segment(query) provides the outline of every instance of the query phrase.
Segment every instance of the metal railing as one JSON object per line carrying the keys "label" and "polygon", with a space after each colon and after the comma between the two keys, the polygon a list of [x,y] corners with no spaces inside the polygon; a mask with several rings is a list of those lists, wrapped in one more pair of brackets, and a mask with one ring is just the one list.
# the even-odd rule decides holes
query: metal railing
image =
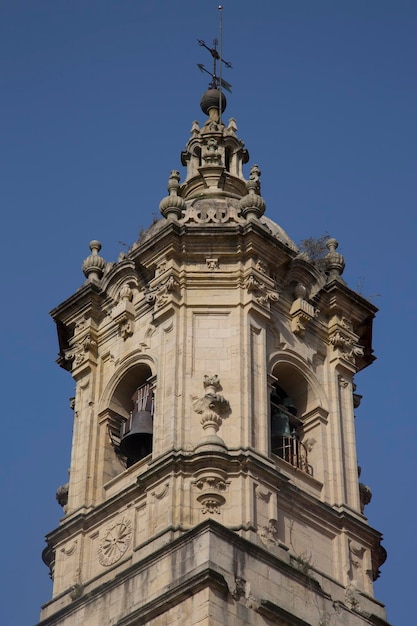
{"label": "metal railing", "polygon": [[276,454],[281,458],[293,466],[310,475],[314,474],[311,466],[308,462],[308,454],[305,445],[298,439],[295,434],[288,436],[281,436],[280,439],[279,444],[274,452]]}

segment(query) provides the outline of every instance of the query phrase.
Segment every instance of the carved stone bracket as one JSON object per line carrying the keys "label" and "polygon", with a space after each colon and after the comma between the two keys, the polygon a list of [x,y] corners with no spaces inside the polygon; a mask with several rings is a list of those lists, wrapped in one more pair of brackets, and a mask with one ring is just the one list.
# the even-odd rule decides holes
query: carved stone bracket
{"label": "carved stone bracket", "polygon": [[48,542],[47,545],[42,552],[42,560],[49,570],[49,575],[52,581],[54,579],[55,561],[55,551],[51,543]]}
{"label": "carved stone bracket", "polygon": [[356,393],[357,386],[354,382],[352,385],[352,391],[353,405],[354,409],[355,409],[359,408],[363,396],[360,394]]}
{"label": "carved stone bracket", "polygon": [[220,388],[220,380],[217,375],[211,376],[205,375],[203,381],[204,386],[206,393],[203,397],[192,396],[192,405],[195,412],[201,415],[201,424],[206,435],[199,445],[210,444],[220,445],[224,448],[224,442],[217,434],[222,423],[223,419],[227,418],[231,411],[229,402],[221,395],[217,393]]}
{"label": "carved stone bracket", "polygon": [[340,355],[348,361],[354,364],[356,356],[363,356],[364,352],[364,348],[358,344],[351,334],[338,329],[337,329],[329,336],[329,342],[333,347],[333,349],[339,351]]}
{"label": "carved stone bracket", "polygon": [[290,314],[292,318],[291,323],[292,331],[296,334],[303,336],[307,326],[311,321],[319,315],[319,310],[315,308],[305,300],[301,298],[297,298],[293,303],[290,310]]}
{"label": "carved stone bracket", "polygon": [[271,289],[266,283],[258,279],[255,275],[251,274],[246,280],[245,285],[246,290],[247,288],[248,293],[253,294],[255,301],[259,304],[269,309],[272,302],[276,302],[279,298],[279,293],[275,290]]}
{"label": "carved stone bracket", "polygon": [[[359,490],[360,506],[361,512],[363,515],[365,506],[371,502],[372,496],[372,492],[370,487],[363,483],[359,481]],[[362,470],[359,464],[357,468],[358,474],[358,479],[360,479],[361,474]]]}
{"label": "carved stone bracket", "polygon": [[135,317],[134,307],[132,303],[133,294],[131,288],[126,284],[120,291],[119,300],[118,304],[113,309],[111,314],[112,318],[118,326],[121,337],[125,340],[134,333],[134,315]]}
{"label": "carved stone bracket", "polygon": [[170,300],[172,293],[178,293],[180,285],[173,275],[171,274],[167,279],[155,286],[147,290],[145,294],[146,303],[154,305],[155,310],[157,310],[166,304]]}
{"label": "carved stone bracket", "polygon": [[59,505],[63,508],[65,514],[67,510],[68,498],[69,483],[65,483],[67,484],[62,485],[57,489],[56,494],[56,499]]}
{"label": "carved stone bracket", "polygon": [[85,363],[91,358],[95,358],[97,354],[97,342],[95,336],[91,330],[88,330],[75,335],[72,341],[72,345],[69,349],[65,351],[65,360],[73,362],[73,369]]}
{"label": "carved stone bracket", "polygon": [[225,493],[227,492],[229,483],[226,479],[227,477],[225,473],[218,470],[205,470],[199,474],[193,484],[200,492],[197,496],[197,500],[202,506],[202,513],[211,515],[214,514],[220,514],[220,507],[226,502]]}
{"label": "carved stone bracket", "polygon": [[366,505],[367,505],[371,502],[372,496],[372,492],[369,486],[365,485],[365,484],[360,482],[359,485],[359,491],[360,501],[361,513],[364,513],[364,509]]}
{"label": "carved stone bracket", "polygon": [[269,274],[268,270],[268,266],[263,260],[259,259],[257,259],[255,266],[257,270],[263,274],[267,275]]}

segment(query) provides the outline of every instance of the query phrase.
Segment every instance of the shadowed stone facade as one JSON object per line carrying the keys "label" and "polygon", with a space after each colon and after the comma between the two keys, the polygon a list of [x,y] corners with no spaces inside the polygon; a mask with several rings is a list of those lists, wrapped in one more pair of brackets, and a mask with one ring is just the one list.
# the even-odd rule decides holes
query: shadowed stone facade
{"label": "shadowed stone facade", "polygon": [[[100,256],[101,244],[94,240],[82,267],[87,280],[77,292],[52,311],[59,337],[59,364],[73,375],[76,387],[70,480],[56,493],[65,513],[58,528],[48,535],[44,557],[54,579],[53,597],[42,609],[40,625],[138,626],[143,624],[163,626],[266,625],[314,626],[386,624],[384,607],[373,597],[373,582],[385,557],[380,534],[369,526],[362,512],[371,495],[368,487],[359,484],[353,413],[359,401],[353,376],[373,361],[371,338],[375,307],[348,287],[342,277],[344,262],[334,238],[327,241],[328,252],[319,266],[302,253],[282,229],[265,216],[265,202],[261,195],[259,166],[253,164],[247,181],[241,168],[250,159],[233,121],[222,123],[213,93],[203,96],[202,108],[209,116],[202,128],[195,121],[181,160],[186,169],[184,183],[175,169],[168,178],[168,194],[160,203],[161,216],[116,263],[108,263]],[[133,457],[125,444],[137,425],[138,455]]]}

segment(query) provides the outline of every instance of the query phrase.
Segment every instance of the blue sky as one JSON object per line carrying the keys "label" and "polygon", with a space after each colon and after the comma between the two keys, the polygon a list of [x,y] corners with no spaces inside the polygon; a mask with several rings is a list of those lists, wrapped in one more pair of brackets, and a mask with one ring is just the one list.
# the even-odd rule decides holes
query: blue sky
{"label": "blue sky", "polygon": [[[137,238],[139,229],[150,224],[164,195],[169,171],[181,168],[179,155],[187,140],[192,121],[204,119],[198,103],[208,83],[195,64],[210,64],[208,55],[196,42],[197,37],[210,42],[218,33],[218,3],[211,0],[1,0],[0,5],[0,74],[2,253],[1,365],[3,373],[3,442],[1,485],[4,508],[3,517],[2,602],[0,622],[8,626],[32,625],[38,620],[40,605],[52,595],[47,570],[40,559],[44,534],[56,526],[62,511],[55,501],[55,489],[67,480],[73,419],[68,400],[73,393],[72,377],[54,363],[58,349],[55,328],[47,313],[82,284],[81,261],[89,254],[88,242],[95,237],[103,243],[102,256],[110,262]],[[375,364],[357,377],[358,392],[364,395],[356,420],[361,479],[373,490],[373,500],[366,510],[370,523],[384,534],[388,558],[374,592],[387,607],[389,621],[398,626],[410,624],[415,611],[416,511],[416,286],[417,6],[416,0],[271,0],[267,1],[225,0],[223,13],[224,55],[234,66],[223,75],[233,86],[224,118],[236,117],[239,135],[262,170],[262,193],[267,205],[267,215],[279,223],[295,241],[327,232],[338,239],[346,261],[345,280],[380,308],[374,327]]]}

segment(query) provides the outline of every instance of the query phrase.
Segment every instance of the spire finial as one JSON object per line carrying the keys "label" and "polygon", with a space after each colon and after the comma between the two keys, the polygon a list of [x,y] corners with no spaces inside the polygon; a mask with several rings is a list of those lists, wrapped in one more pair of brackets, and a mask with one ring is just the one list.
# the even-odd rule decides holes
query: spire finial
{"label": "spire finial", "polygon": [[199,45],[207,49],[210,53],[213,59],[213,68],[212,72],[206,69],[204,65],[199,63],[197,65],[201,71],[210,75],[212,79],[209,84],[209,90],[219,90],[219,109],[221,112],[222,106],[222,102],[224,98],[221,93],[222,89],[231,92],[231,84],[226,81],[222,78],[222,73],[223,65],[228,68],[232,67],[231,63],[223,59],[222,52],[222,5],[218,5],[219,15],[219,39],[215,38],[213,41],[213,47],[209,47],[204,40],[198,39]]}

